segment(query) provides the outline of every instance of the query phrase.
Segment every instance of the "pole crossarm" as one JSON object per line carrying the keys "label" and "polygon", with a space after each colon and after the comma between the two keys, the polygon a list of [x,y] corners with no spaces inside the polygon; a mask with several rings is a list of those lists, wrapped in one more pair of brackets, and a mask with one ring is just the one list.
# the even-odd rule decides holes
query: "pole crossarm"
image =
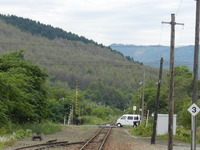
{"label": "pole crossarm", "polygon": [[[184,26],[184,23],[178,23],[174,22],[173,21],[174,25],[180,25]],[[162,24],[172,24],[172,22],[166,22],[162,21]]]}

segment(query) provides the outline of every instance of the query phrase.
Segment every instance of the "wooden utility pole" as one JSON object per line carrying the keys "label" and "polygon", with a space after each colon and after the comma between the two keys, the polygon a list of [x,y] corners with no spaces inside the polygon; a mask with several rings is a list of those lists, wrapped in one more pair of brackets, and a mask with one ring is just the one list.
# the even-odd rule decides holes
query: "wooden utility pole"
{"label": "wooden utility pole", "polygon": [[171,14],[171,22],[163,22],[161,23],[166,23],[171,25],[171,34],[170,51],[170,79],[169,96],[169,112],[168,129],[168,150],[173,150],[173,122],[174,106],[174,56],[175,40],[175,25],[185,25],[181,23],[176,23],[175,20],[175,14]]}
{"label": "wooden utility pole", "polygon": [[[195,41],[194,58],[194,66],[193,71],[194,75],[193,82],[193,87],[192,102],[196,104],[197,104],[198,96],[198,69],[199,53],[199,23],[200,19],[199,16],[200,18],[199,12],[200,14],[200,1],[198,0],[196,0],[196,18],[195,35]],[[192,150],[196,150],[196,125],[197,119],[195,115],[193,118],[194,119],[191,131],[192,133],[192,137],[191,148]]]}
{"label": "wooden utility pole", "polygon": [[175,34],[175,16],[173,13],[171,16],[171,38],[170,55],[170,85],[169,102],[169,116],[168,133],[168,150],[172,150],[173,148],[173,122],[174,106],[174,56]]}
{"label": "wooden utility pole", "polygon": [[142,104],[141,108],[142,106],[141,110],[142,108],[141,115],[141,123],[144,123],[144,94],[145,80],[145,70],[143,76],[142,89],[142,101],[141,106]]}
{"label": "wooden utility pole", "polygon": [[153,131],[151,139],[151,144],[155,144],[156,138],[156,132],[157,122],[158,110],[159,106],[160,92],[161,83],[162,77],[163,63],[163,58],[161,58],[160,62],[159,77],[157,85],[158,85],[157,89],[157,93],[155,106],[154,121],[153,127]]}
{"label": "wooden utility pole", "polygon": [[76,81],[76,115],[79,116],[79,106],[78,93],[78,81]]}

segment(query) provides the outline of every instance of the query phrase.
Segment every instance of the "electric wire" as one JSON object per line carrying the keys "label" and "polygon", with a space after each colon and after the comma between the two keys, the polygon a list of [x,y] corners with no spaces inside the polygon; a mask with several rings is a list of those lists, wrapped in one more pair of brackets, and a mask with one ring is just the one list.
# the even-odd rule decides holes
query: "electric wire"
{"label": "electric wire", "polygon": [[180,2],[178,8],[176,12],[176,17],[177,17],[182,4],[182,0],[180,0]]}

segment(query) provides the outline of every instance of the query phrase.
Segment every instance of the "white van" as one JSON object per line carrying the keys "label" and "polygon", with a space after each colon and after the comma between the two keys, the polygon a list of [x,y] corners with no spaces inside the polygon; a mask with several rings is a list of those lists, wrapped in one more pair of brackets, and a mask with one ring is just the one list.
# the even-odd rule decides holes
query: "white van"
{"label": "white van", "polygon": [[125,114],[119,118],[116,123],[117,126],[121,127],[125,125],[136,127],[140,124],[141,120],[141,119],[140,115],[132,114]]}

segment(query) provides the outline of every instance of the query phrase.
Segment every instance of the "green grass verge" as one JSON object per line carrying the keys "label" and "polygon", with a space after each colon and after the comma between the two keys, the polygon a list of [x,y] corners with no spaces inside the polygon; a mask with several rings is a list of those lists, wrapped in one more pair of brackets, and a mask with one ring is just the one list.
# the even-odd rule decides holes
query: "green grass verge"
{"label": "green grass verge", "polygon": [[97,125],[101,123],[107,123],[108,121],[109,120],[104,120],[95,116],[82,116],[81,119],[81,124],[86,125]]}
{"label": "green grass verge", "polygon": [[130,134],[135,136],[142,137],[150,137],[152,133],[152,126],[150,125],[147,126],[147,128],[145,124],[142,124],[140,125],[135,128],[132,127],[130,128],[129,129]]}
{"label": "green grass verge", "polygon": [[1,150],[7,147],[12,146],[15,142],[16,141],[21,138],[26,138],[31,136],[32,134],[33,133],[40,134],[42,133],[46,135],[48,134],[52,134],[61,130],[61,126],[59,125],[48,122],[43,123],[39,124],[33,123],[29,123],[21,125],[19,125],[9,124],[7,128],[4,127],[0,128],[0,150]]}

